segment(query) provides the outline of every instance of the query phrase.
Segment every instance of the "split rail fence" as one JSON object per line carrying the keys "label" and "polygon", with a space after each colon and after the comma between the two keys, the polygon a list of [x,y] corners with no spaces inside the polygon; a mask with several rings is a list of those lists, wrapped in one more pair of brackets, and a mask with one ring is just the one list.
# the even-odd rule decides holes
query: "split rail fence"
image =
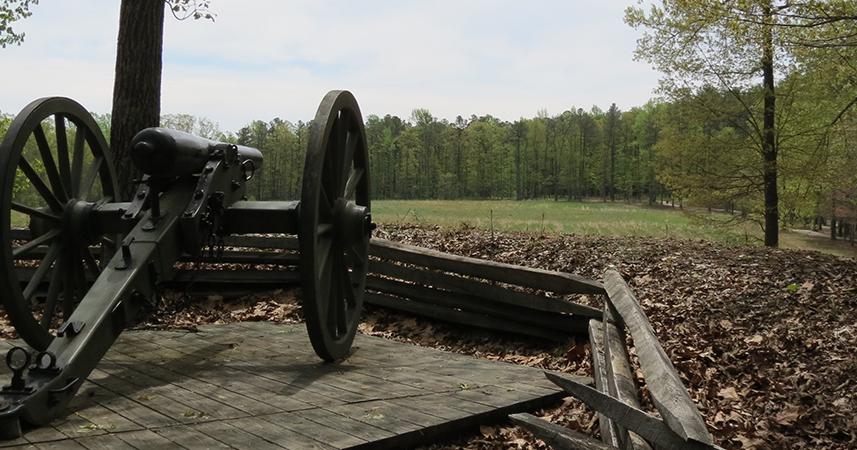
{"label": "split rail fence", "polygon": [[[372,239],[365,303],[444,321],[551,340],[565,340],[571,335],[588,336],[591,348],[594,387],[579,378],[546,372],[547,377],[570,395],[580,400],[598,413],[601,442],[528,414],[512,415],[510,419],[558,449],[620,449],[624,450],[675,449],[717,449],[702,417],[629,286],[617,271],[608,269],[601,283],[568,273],[524,267],[451,254],[380,239]],[[236,296],[298,283],[298,240],[264,236],[231,236],[224,241],[227,249],[219,255],[195,259],[187,258],[177,266],[179,275],[169,288],[182,289],[190,294]],[[642,410],[639,392],[627,345],[626,328],[630,335],[646,384],[659,418]],[[596,308],[564,299],[569,294],[598,295],[604,299],[602,308]],[[27,280],[29,268],[19,266],[20,279]],[[31,252],[29,258],[39,258],[39,252]],[[28,239],[27,232],[21,231],[21,239]]]}

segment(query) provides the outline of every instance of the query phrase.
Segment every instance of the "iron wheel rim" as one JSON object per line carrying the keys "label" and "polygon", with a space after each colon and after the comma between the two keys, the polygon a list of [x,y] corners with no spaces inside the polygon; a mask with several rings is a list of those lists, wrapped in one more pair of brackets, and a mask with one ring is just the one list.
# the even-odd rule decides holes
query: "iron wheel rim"
{"label": "iron wheel rim", "polygon": [[[317,355],[327,361],[339,360],[347,356],[356,333],[363,302],[368,264],[369,230],[353,240],[341,237],[346,222],[338,212],[348,208],[363,208],[368,221],[370,209],[368,155],[361,112],[353,95],[347,91],[331,91],[322,100],[311,127],[303,178],[300,208],[301,232],[299,236],[300,250],[300,273],[303,290],[303,309],[310,341]],[[342,252],[334,251],[342,247]]]}
{"label": "iron wheel rim", "polygon": [[[86,202],[92,189],[101,190],[91,203],[113,201],[118,190],[110,152],[101,130],[85,108],[73,100],[62,97],[47,97],[30,102],[13,120],[0,146],[0,184],[0,250],[5,272],[0,278],[0,291],[6,312],[18,335],[36,350],[45,350],[53,339],[52,328],[61,307],[64,320],[68,318],[87,291],[87,274],[97,278],[108,256],[106,247],[115,245],[115,240],[103,237],[101,263],[96,260],[89,247],[71,233],[67,226],[68,210],[77,206],[77,201]],[[31,231],[34,215],[44,224],[49,224],[50,229],[23,245],[16,246],[12,230],[12,210],[29,216]],[[16,258],[36,249],[26,250],[27,246],[42,238],[40,243],[48,246],[47,251],[25,287],[16,270]],[[18,173],[22,172],[47,206],[41,208],[15,201],[13,187]],[[33,309],[38,285],[46,281],[50,284],[40,318]],[[52,117],[55,130],[53,146],[46,140],[43,124]],[[26,144],[34,138],[38,152],[38,159],[24,156]],[[45,174],[36,173],[30,159],[40,162]],[[73,138],[68,140],[69,124],[74,126]],[[97,181],[101,189],[95,188]]]}

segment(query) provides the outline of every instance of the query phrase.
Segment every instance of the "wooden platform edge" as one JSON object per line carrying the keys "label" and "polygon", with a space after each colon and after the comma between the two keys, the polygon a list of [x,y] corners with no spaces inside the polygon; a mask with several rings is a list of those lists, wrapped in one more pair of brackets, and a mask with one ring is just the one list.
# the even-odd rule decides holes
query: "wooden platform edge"
{"label": "wooden platform edge", "polygon": [[511,414],[539,409],[558,402],[567,395],[562,391],[542,396],[507,406],[468,416],[426,428],[393,436],[377,441],[350,447],[355,450],[381,450],[409,448],[449,439],[469,429],[478,427],[480,425],[495,423],[503,421]]}

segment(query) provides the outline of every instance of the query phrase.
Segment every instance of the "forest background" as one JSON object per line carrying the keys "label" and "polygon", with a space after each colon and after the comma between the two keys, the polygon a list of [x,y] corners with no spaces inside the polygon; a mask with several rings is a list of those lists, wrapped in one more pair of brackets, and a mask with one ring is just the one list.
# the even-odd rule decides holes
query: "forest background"
{"label": "forest background", "polygon": [[[779,228],[830,226],[831,236],[853,237],[857,214],[857,25],[857,15],[851,2],[806,2],[798,6],[773,2],[726,2],[720,10],[709,2],[666,2],[661,6],[627,8],[625,22],[646,32],[638,43],[637,58],[649,61],[664,74],[658,94],[647,103],[624,111],[614,105],[569,105],[565,111],[552,115],[543,110],[533,117],[506,122],[490,115],[448,118],[435,117],[428,109],[415,108],[409,117],[368,115],[365,120],[371,167],[372,193],[374,199],[528,199],[620,201],[727,212],[730,220],[752,222],[769,229],[772,210]],[[254,120],[236,131],[225,131],[206,118],[182,114],[161,116],[161,125],[214,139],[260,148],[266,160],[249,194],[256,199],[298,199],[310,122],[291,122],[277,118]],[[110,136],[110,114],[95,114],[106,135]],[[14,116],[0,113],[0,135]]]}

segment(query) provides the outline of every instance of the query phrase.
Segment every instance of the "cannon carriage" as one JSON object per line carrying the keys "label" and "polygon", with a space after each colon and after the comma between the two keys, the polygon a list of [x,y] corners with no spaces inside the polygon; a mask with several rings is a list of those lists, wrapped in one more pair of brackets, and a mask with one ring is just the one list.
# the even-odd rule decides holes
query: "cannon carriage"
{"label": "cannon carriage", "polygon": [[[11,382],[0,391],[0,438],[20,436],[22,422],[42,426],[58,415],[123,330],[135,323],[142,308],[157,305],[159,286],[174,279],[176,261],[214,250],[230,235],[265,233],[298,236],[303,309],[312,347],[320,358],[330,362],[347,356],[357,328],[366,282],[369,239],[373,226],[370,207],[368,157],[362,115],[352,93],[332,90],[321,102],[311,127],[299,201],[247,201],[245,188],[263,162],[257,149],[209,140],[172,130],[152,128],[138,132],[130,146],[131,159],[143,175],[130,202],[121,202],[111,153],[97,124],[81,105],[67,98],[54,97],[35,100],[16,116],[0,146],[0,287],[0,300],[16,331],[31,348],[15,347],[6,354],[6,362],[13,374]],[[26,231],[13,229],[13,216],[27,219]],[[35,195],[20,196],[22,183],[30,185]],[[56,138],[50,143],[45,128],[52,127]]]}

